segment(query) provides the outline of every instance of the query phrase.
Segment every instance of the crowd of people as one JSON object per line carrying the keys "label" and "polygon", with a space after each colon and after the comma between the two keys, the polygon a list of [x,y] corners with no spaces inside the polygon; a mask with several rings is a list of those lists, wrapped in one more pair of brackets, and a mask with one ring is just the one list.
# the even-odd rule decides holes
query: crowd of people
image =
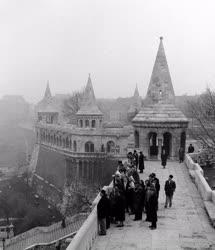
{"label": "crowd of people", "polygon": [[[144,166],[144,156],[141,151],[139,157],[136,151],[133,153],[128,153],[128,162],[123,163],[119,160],[117,170],[113,178],[113,186],[108,188],[109,189],[100,191],[101,198],[97,206],[97,210],[99,230],[99,235],[106,235],[106,228],[107,230],[112,222],[118,227],[123,227],[126,213],[134,216],[133,221],[142,220],[143,213],[147,214],[145,220],[152,223],[149,227],[152,231],[157,228],[157,220],[158,202],[160,187],[159,179],[157,177],[155,173],[151,173],[145,181],[141,180],[139,174],[143,172]],[[173,176],[171,174],[166,182],[164,188],[166,195],[165,209],[167,206],[172,207],[172,202],[173,194],[176,188],[176,184],[173,180]],[[137,170],[139,165],[139,171]]]}

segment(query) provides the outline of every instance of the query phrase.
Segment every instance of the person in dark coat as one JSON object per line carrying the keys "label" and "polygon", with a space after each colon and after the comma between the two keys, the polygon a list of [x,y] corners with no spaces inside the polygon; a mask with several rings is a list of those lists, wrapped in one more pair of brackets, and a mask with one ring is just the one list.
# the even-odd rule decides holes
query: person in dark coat
{"label": "person in dark coat", "polygon": [[193,153],[194,152],[194,148],[192,144],[190,144],[188,148],[188,153]]}
{"label": "person in dark coat", "polygon": [[144,192],[143,188],[141,184],[137,184],[135,189],[134,196],[134,208],[135,216],[134,220],[136,221],[138,220],[142,220],[142,216],[144,200]]}
{"label": "person in dark coat", "polygon": [[151,184],[148,191],[148,221],[150,221],[151,222],[150,229],[153,230],[157,228],[157,210],[158,204],[157,193],[154,185],[152,184]]}
{"label": "person in dark coat", "polygon": [[139,167],[140,173],[143,173],[144,165],[144,156],[142,152],[140,152],[139,157]]}
{"label": "person in dark coat", "polygon": [[164,168],[165,168],[167,161],[167,157],[168,157],[165,149],[163,147],[161,154],[161,164],[163,167]]}
{"label": "person in dark coat", "polygon": [[149,221],[149,211],[150,213],[149,208],[149,198],[151,194],[150,191],[150,180],[146,180],[145,183],[145,195],[144,206],[146,214],[146,218],[145,221]]}
{"label": "person in dark coat", "polygon": [[123,227],[124,225],[123,223],[125,219],[125,198],[123,194],[124,193],[119,192],[118,188],[115,189],[116,208],[115,212],[116,220],[118,223],[117,227]]}
{"label": "person in dark coat", "polygon": [[133,153],[133,158],[134,164],[136,168],[137,171],[138,165],[138,155],[135,149]]}
{"label": "person in dark coat", "polygon": [[105,190],[101,190],[100,194],[101,198],[98,203],[97,206],[97,213],[98,221],[99,235],[106,235],[106,219],[109,214],[108,208],[109,208],[108,198],[107,198]]}
{"label": "person in dark coat", "polygon": [[173,179],[173,175],[169,175],[169,179],[166,181],[164,189],[165,190],[166,198],[165,207],[166,209],[169,203],[169,207],[173,206],[172,205],[173,194],[174,194],[176,188],[176,184],[174,180],[171,179]]}
{"label": "person in dark coat", "polygon": [[154,184],[155,186],[155,187],[157,194],[157,200],[159,197],[160,186],[159,179],[157,178],[155,173],[151,173],[150,176],[150,182]]}
{"label": "person in dark coat", "polygon": [[134,214],[134,188],[135,190],[134,178],[130,175],[128,178],[128,182],[127,182],[125,195],[126,201],[126,207],[127,213],[128,211],[130,215],[133,214]]}
{"label": "person in dark coat", "polygon": [[179,163],[182,163],[184,160],[184,151],[183,147],[180,147],[179,150]]}

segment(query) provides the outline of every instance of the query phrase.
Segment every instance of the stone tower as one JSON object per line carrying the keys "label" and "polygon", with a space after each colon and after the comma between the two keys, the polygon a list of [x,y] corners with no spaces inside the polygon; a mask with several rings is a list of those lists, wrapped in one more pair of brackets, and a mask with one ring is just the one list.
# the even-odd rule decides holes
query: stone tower
{"label": "stone tower", "polygon": [[103,115],[102,113],[97,106],[95,97],[92,83],[90,75],[89,75],[86,87],[84,91],[83,102],[82,100],[81,106],[77,113],[76,112],[77,123],[79,127],[84,128],[98,128],[102,126],[103,119]]}
{"label": "stone tower", "polygon": [[155,159],[159,159],[163,147],[171,159],[176,159],[178,156],[178,151],[181,146],[185,149],[186,135],[186,130],[188,126],[188,120],[184,115],[174,104],[175,96],[172,83],[166,58],[163,45],[163,39],[161,36],[160,42],[149,85],[145,101],[145,104],[141,110],[132,121],[134,129],[134,135],[135,147],[143,151],[147,158]]}

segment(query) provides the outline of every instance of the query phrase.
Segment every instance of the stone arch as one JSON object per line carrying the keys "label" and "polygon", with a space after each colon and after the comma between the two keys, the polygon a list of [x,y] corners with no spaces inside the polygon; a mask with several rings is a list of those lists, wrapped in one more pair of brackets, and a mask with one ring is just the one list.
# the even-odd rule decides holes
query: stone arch
{"label": "stone arch", "polygon": [[91,127],[94,128],[96,127],[96,120],[94,118],[91,122]]}
{"label": "stone arch", "polygon": [[79,125],[82,129],[83,125],[83,120],[81,118],[79,121]]}
{"label": "stone arch", "polygon": [[69,139],[70,138],[66,137],[66,148],[69,148]]}
{"label": "stone arch", "polygon": [[136,129],[134,133],[134,134],[135,148],[139,148],[139,133]]}
{"label": "stone arch", "polygon": [[63,139],[63,147],[67,146],[66,145],[66,141],[64,137]]}
{"label": "stone arch", "polygon": [[77,143],[74,139],[73,144],[73,151],[76,152],[77,152]]}
{"label": "stone arch", "polygon": [[90,125],[90,123],[88,119],[86,119],[85,122],[85,127],[89,127]]}
{"label": "stone arch", "polygon": [[63,137],[59,136],[59,146],[62,146],[62,138]]}
{"label": "stone arch", "polygon": [[155,132],[149,132],[148,136],[149,144],[149,154],[150,158],[154,158],[155,156],[155,159],[158,155],[158,146],[157,137],[157,133]]}
{"label": "stone arch", "polygon": [[85,152],[94,152],[94,144],[90,141],[89,141],[85,143]]}
{"label": "stone arch", "polygon": [[112,141],[108,141],[107,144],[107,152],[109,153],[114,152],[115,147],[115,143]]}
{"label": "stone arch", "polygon": [[169,158],[170,157],[172,156],[172,134],[169,132],[165,132],[163,135],[163,147],[165,150]]}

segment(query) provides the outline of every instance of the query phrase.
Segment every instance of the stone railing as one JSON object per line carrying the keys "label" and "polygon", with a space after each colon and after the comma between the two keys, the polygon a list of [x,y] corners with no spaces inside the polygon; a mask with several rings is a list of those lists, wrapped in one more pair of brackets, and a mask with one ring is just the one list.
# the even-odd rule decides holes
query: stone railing
{"label": "stone railing", "polygon": [[193,162],[192,158],[191,157],[192,154],[186,154],[185,157],[185,163],[189,170],[190,175],[192,176],[199,192],[203,200],[212,200],[212,190],[204,177],[204,173],[202,168],[200,167],[198,163]]}
{"label": "stone railing", "polygon": [[[99,193],[93,202],[92,209],[92,211],[75,236],[72,240],[70,244],[67,248],[67,250],[87,250],[91,249],[94,241],[98,234],[98,230],[97,213],[97,205],[100,199],[100,195]],[[108,190],[108,188],[111,188],[112,184],[112,183],[108,186],[103,187],[104,190]]]}
{"label": "stone railing", "polygon": [[212,190],[206,180],[203,175],[203,171],[201,167],[200,167],[198,163],[194,163],[191,157],[192,156],[193,158],[192,154],[186,154],[185,157],[185,163],[187,167],[189,170],[189,172],[194,181],[197,188],[204,202],[204,205],[209,217],[211,221],[213,226],[215,227],[215,191]]}
{"label": "stone railing", "polygon": [[6,250],[21,249],[29,249],[35,246],[39,245],[43,245],[50,244],[55,241],[59,240],[72,235],[79,230],[79,229],[87,217],[87,214],[83,213],[82,214],[78,214],[66,219],[66,227],[62,229],[61,222],[59,222],[47,227],[37,227],[18,235],[10,239],[6,240],[5,247]]}

